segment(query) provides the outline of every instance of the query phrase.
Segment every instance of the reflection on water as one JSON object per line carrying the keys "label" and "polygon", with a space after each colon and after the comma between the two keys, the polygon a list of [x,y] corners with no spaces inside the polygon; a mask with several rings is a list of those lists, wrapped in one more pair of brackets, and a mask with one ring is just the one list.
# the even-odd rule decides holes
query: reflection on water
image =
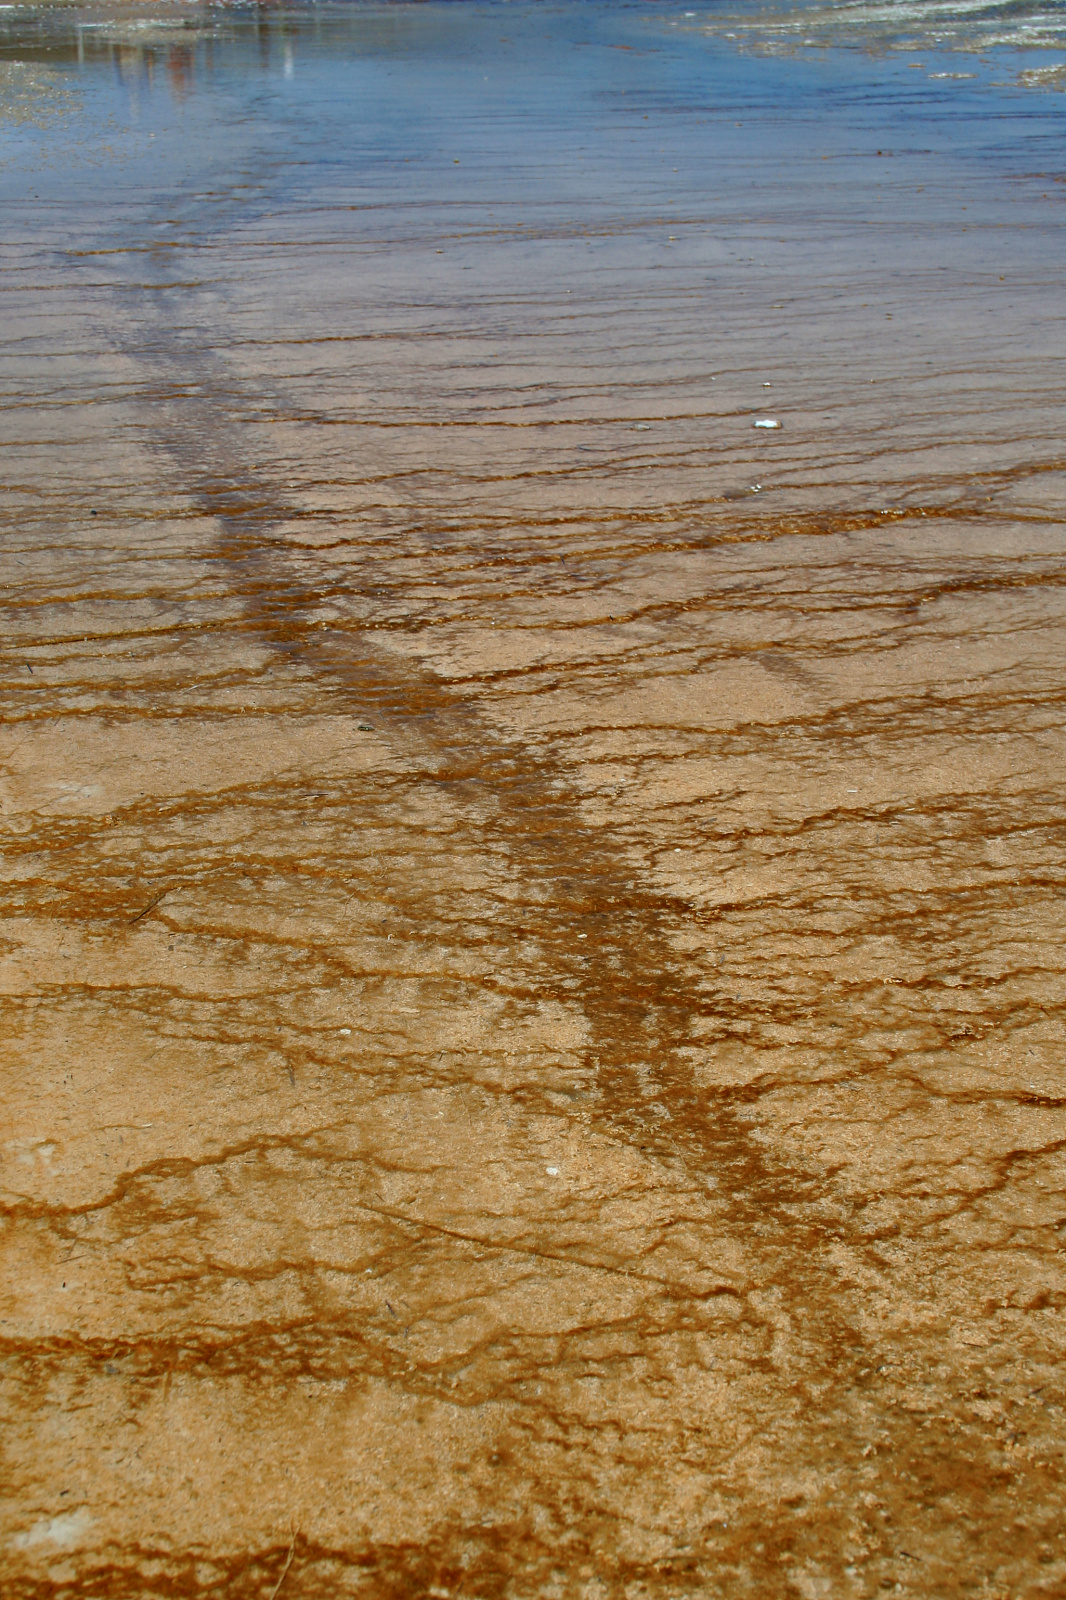
{"label": "reflection on water", "polygon": [[1062,1590],[1063,1078],[1061,139],[1056,98],[911,72],[905,60],[825,50],[813,61],[748,55],[665,7],[431,6],[3,12],[7,59],[73,86],[69,118],[3,127],[3,353],[2,906],[5,1507],[0,1543],[4,1596],[719,1596],[1014,1595]]}
{"label": "reflection on water", "polygon": [[[449,55],[457,43],[452,25],[455,6],[441,0],[414,24],[404,8],[364,5],[164,5],[147,14],[135,7],[7,6],[0,15],[0,51],[21,61],[46,57],[52,65],[76,62],[81,69],[109,65],[127,85],[150,88],[158,71],[164,70],[177,101],[184,99],[199,76],[212,83],[228,67],[294,76],[298,54],[323,55],[339,49],[365,54],[435,48]],[[693,10],[614,7],[613,24],[622,31],[633,30],[645,46],[659,50],[671,31],[714,35],[738,48],[769,54],[814,48],[857,46],[868,52],[932,53],[936,58],[961,51],[1014,74],[1020,85],[1059,85],[1066,62],[1046,60],[1046,51],[1066,52],[1066,10],[1037,0],[833,0],[742,0],[731,9],[703,6]],[[554,8],[549,25],[565,36],[576,29],[594,37],[601,23],[595,6]],[[935,72],[940,80],[972,78],[974,72]],[[492,6],[472,9],[494,29]]]}

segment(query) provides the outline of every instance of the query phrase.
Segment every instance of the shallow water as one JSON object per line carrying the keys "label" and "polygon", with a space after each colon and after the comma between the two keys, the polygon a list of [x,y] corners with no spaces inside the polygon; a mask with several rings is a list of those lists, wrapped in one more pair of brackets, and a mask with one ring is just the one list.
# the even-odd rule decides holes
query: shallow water
{"label": "shallow water", "polygon": [[[682,13],[668,25],[693,30],[712,30],[734,41],[738,48],[753,48],[763,53],[830,47],[856,49],[883,57],[887,52],[924,53],[960,53],[983,58],[979,65],[1015,75],[1015,82],[1030,88],[1061,88],[1066,82],[1066,62],[1060,58],[1066,47],[1066,9],[1056,0],[957,0],[796,0],[750,0],[731,9],[717,6]],[[944,61],[930,76],[939,80],[976,78],[978,63]]]}
{"label": "shallow water", "polygon": [[1062,101],[1025,78],[1039,52],[961,60],[954,45],[914,66],[872,30],[799,53],[666,6],[468,5],[75,9],[0,12],[4,461],[3,1041],[5,1596],[679,1596],[1054,1595],[1063,1589],[1063,972]]}

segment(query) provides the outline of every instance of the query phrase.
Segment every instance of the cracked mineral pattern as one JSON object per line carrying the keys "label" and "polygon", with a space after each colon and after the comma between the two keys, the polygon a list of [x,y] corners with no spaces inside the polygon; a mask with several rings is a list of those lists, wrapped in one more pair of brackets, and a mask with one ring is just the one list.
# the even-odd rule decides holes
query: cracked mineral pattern
{"label": "cracked mineral pattern", "polygon": [[[49,47],[82,105],[31,136],[69,159],[6,170],[1,801],[3,1595],[107,1597],[680,1597],[1063,1594],[1064,824],[1061,365],[1061,221],[1025,140],[1055,108],[1033,95],[985,152],[998,91],[917,84],[894,63],[840,65],[826,122],[827,67],[748,61],[633,12],[508,9],[418,7],[194,20],[174,44],[120,15]],[[890,152],[884,105],[908,107],[907,150]],[[112,103],[118,131],[103,154],[91,119]],[[964,156],[953,157],[938,119],[950,104]]]}

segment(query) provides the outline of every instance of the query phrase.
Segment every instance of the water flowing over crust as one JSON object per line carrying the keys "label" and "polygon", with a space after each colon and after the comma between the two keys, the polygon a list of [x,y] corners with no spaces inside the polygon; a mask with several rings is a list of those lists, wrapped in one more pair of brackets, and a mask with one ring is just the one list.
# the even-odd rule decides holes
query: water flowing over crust
{"label": "water flowing over crust", "polygon": [[[476,102],[418,176],[387,152],[284,183],[269,140],[232,183],[121,195],[106,219],[25,207],[2,264],[9,325],[4,482],[2,1061],[3,1596],[442,1597],[1051,1595],[1062,1592],[1064,1211],[1062,442],[1049,368],[1053,240],[1039,179],[1010,192],[952,168],[936,182],[916,156],[883,192],[872,137],[862,160],[749,130],[646,111],[603,93],[564,112],[596,180],[558,199],[574,161],[516,101],[487,146]],[[662,220],[673,166],[692,178]]]}
{"label": "water flowing over crust", "polygon": [[[768,56],[846,48],[884,59],[894,52],[909,56],[930,54],[947,64],[953,54],[982,58],[982,64],[1006,65],[1015,81],[1027,87],[1061,88],[1066,63],[1044,64],[1039,58],[1046,52],[1066,53],[1066,12],[1052,0],[872,0],[784,0],[751,0],[731,8],[707,7],[671,17],[669,25],[689,30],[713,32],[740,48]],[[973,71],[930,71],[933,78],[969,80],[978,75]]]}

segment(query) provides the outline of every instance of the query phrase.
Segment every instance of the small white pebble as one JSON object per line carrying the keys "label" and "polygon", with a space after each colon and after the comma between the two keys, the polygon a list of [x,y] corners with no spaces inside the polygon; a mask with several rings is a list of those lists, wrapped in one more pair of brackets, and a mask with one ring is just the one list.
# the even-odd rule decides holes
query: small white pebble
{"label": "small white pebble", "polygon": [[557,1176],[559,1172],[558,1167],[550,1166],[545,1169],[548,1176]]}
{"label": "small white pebble", "polygon": [[587,938],[587,934],[583,933],[577,935],[578,940],[583,940]]}
{"label": "small white pebble", "polygon": [[758,429],[764,429],[773,430],[780,429],[782,425],[779,420],[771,418],[761,418],[754,421],[753,426]]}
{"label": "small white pebble", "polygon": [[350,1028],[345,1027],[338,1030],[341,1035],[350,1035],[352,1031]]}

